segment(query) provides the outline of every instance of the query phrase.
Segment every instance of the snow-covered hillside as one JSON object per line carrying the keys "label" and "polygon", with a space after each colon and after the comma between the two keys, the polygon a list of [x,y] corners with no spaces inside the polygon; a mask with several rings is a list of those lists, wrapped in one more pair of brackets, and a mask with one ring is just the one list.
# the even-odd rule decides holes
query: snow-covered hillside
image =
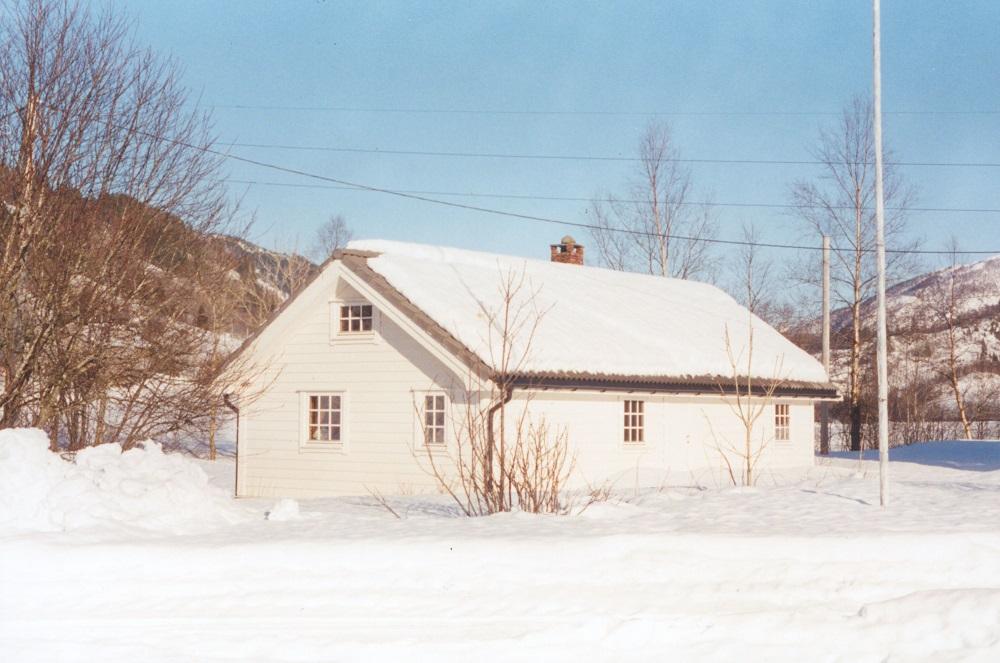
{"label": "snow-covered hillside", "polygon": [[[890,326],[890,380],[896,388],[919,391],[921,400],[934,404],[947,413],[954,407],[954,398],[944,376],[951,352],[948,331],[949,316],[955,322],[955,354],[962,391],[967,393],[971,402],[1000,397],[1000,255],[970,264],[960,265],[928,273],[897,284],[886,291]],[[834,335],[832,378],[842,389],[846,388],[850,353],[848,348],[851,322],[850,309],[843,308],[833,311],[831,322]],[[870,328],[875,318],[875,301],[866,301],[862,308],[863,323]],[[819,325],[815,321],[808,326],[808,336],[818,339]],[[948,306],[953,282],[955,311],[952,317]],[[994,403],[993,418],[1000,410],[1000,404]]]}
{"label": "snow-covered hillside", "polygon": [[269,313],[283,303],[291,293],[301,287],[319,268],[303,256],[270,250],[243,239],[226,235],[215,235],[210,238],[223,252],[236,259],[236,267],[231,274],[232,279],[240,284],[248,304],[237,311],[228,326],[237,336],[244,337],[254,331],[256,327]]}
{"label": "snow-covered hillside", "polygon": [[[927,317],[927,309],[936,306],[932,300],[948,289],[952,277],[956,291],[957,311],[960,318],[977,319],[991,315],[996,320],[1000,305],[1000,256],[994,256],[981,261],[947,268],[921,275],[895,285],[887,290],[887,307],[890,315],[901,324],[904,320],[916,327],[927,330],[939,329],[941,324]],[[834,328],[849,324],[849,311],[840,310],[833,316]],[[867,306],[873,305],[870,301]]]}
{"label": "snow-covered hillside", "polygon": [[[897,332],[894,337],[894,360],[898,365],[917,357],[930,366],[946,366],[950,353],[947,317],[947,306],[952,279],[954,284],[955,358],[960,368],[961,389],[967,393],[970,400],[1000,397],[1000,255],[980,262],[944,269],[897,285],[887,293],[893,325]],[[950,405],[947,389],[937,395],[940,403]]]}
{"label": "snow-covered hillside", "polygon": [[[15,447],[39,447],[31,458],[0,455],[0,466],[15,461],[23,471],[62,473],[66,479],[45,481],[37,518],[0,526],[0,651],[11,661],[498,661],[816,660],[821,661],[1000,661],[1000,442],[934,444],[897,450],[891,470],[892,503],[879,509],[877,469],[854,459],[827,459],[805,476],[769,477],[756,489],[735,489],[691,479],[691,486],[625,494],[568,517],[509,514],[473,519],[458,517],[446,498],[413,496],[388,498],[399,520],[371,498],[342,498],[284,503],[254,500],[229,501],[236,518],[209,522],[196,508],[215,514],[232,480],[232,462],[210,463],[140,451],[118,458],[100,451],[80,469],[43,451],[44,441],[19,439]],[[100,495],[103,506],[85,523],[53,531],[47,509]],[[125,481],[119,469],[133,462],[148,469]],[[159,505],[154,510],[128,508],[130,501]],[[208,486],[204,467],[219,487]]]}
{"label": "snow-covered hillside", "polygon": [[[886,291],[887,309],[894,336],[910,335],[921,336],[932,348],[939,345],[937,339],[947,326],[944,317],[951,280],[954,279],[955,321],[961,332],[963,350],[973,358],[1000,361],[1000,255],[974,263],[947,268],[922,275],[892,286]],[[832,312],[831,325],[834,333],[847,330],[851,323],[850,309],[842,308]],[[866,301],[861,309],[864,320],[873,320],[875,316],[875,301]]]}

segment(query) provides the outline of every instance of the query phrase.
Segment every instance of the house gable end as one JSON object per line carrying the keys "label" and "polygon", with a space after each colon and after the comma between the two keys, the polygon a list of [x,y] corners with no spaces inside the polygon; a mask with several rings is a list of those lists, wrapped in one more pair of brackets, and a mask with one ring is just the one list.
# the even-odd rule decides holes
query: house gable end
{"label": "house gable end", "polygon": [[[472,364],[464,362],[412,317],[412,311],[405,314],[397,308],[398,297],[384,287],[375,287],[347,265],[345,258],[356,257],[362,261],[368,256],[338,253],[326,264],[312,281],[274,313],[271,318],[230,357],[228,363],[239,357],[243,357],[242,366],[255,366],[258,370],[280,363],[288,338],[292,336],[297,324],[315,308],[320,307],[329,312],[331,304],[345,298],[345,293],[356,293],[358,297],[372,303],[381,317],[414,341],[426,352],[446,368],[451,376],[428,375],[438,382],[466,381],[482,374],[482,370],[470,356]],[[350,342],[344,339],[336,339],[331,328],[331,346]],[[413,364],[425,364],[414,357]],[[348,299],[356,298],[351,294]]]}

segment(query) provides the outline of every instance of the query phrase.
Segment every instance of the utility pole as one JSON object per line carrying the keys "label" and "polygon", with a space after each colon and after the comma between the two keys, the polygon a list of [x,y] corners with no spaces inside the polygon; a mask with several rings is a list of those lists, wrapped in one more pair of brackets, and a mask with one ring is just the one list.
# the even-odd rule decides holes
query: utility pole
{"label": "utility pole", "polygon": [[878,307],[877,320],[878,427],[880,494],[880,504],[883,509],[888,505],[888,402],[886,284],[884,212],[881,87],[880,10],[880,0],[873,0],[873,93],[875,160],[876,216],[877,300]]}
{"label": "utility pole", "polygon": [[[828,376],[830,372],[830,327],[831,323],[830,316],[830,237],[825,234],[822,239],[822,361],[824,369]],[[820,403],[821,428],[820,433],[820,454],[825,455],[829,454],[829,404],[826,400]]]}

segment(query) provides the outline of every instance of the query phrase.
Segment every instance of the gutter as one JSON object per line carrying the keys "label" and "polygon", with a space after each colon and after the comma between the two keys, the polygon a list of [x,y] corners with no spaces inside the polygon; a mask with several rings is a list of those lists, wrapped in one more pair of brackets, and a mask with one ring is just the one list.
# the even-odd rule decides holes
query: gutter
{"label": "gutter", "polygon": [[[513,377],[508,384],[522,389],[638,393],[657,393],[683,395],[704,395],[715,396],[736,394],[736,388],[732,383],[721,380],[717,382],[694,380],[677,380],[645,378],[562,375],[535,375],[526,374]],[[834,386],[813,383],[797,384],[778,384],[769,395],[773,398],[803,398],[820,401],[840,401],[841,397]],[[768,396],[770,384],[752,383],[750,389],[751,396]],[[745,394],[746,388],[741,384],[740,392]]]}

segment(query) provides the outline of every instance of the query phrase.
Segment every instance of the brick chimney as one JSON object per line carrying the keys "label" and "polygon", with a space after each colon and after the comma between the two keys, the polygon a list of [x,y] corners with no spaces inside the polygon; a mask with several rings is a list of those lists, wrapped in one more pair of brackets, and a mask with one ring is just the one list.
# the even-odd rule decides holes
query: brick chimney
{"label": "brick chimney", "polygon": [[559,244],[550,245],[551,253],[551,261],[561,263],[580,265],[584,265],[584,246],[577,244],[571,236],[568,235],[563,237]]}

